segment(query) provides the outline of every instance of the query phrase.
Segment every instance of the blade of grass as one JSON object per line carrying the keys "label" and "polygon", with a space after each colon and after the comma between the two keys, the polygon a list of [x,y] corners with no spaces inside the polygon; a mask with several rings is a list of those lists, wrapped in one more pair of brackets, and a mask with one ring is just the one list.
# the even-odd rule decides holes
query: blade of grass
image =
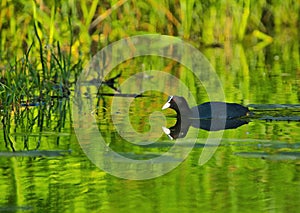
{"label": "blade of grass", "polygon": [[91,33],[96,26],[102,21],[108,17],[112,12],[120,7],[128,1],[129,0],[120,0],[115,4],[114,4],[111,8],[107,10],[102,14],[100,15],[90,24],[89,29],[90,35]]}

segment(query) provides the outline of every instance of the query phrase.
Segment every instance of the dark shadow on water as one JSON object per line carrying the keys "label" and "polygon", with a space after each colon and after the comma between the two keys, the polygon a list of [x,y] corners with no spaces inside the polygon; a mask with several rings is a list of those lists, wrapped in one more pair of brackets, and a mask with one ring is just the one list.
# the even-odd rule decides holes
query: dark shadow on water
{"label": "dark shadow on water", "polygon": [[278,152],[274,153],[262,152],[236,152],[238,153],[233,153],[237,156],[245,158],[258,158],[262,159],[279,161],[282,160],[299,160],[300,158],[300,152]]}
{"label": "dark shadow on water", "polygon": [[31,206],[3,206],[1,207],[0,208],[0,212],[20,212],[18,211],[27,212],[31,212],[35,209]]}
{"label": "dark shadow on water", "polygon": [[71,150],[29,150],[27,151],[23,151],[5,152],[0,152],[0,157],[53,157],[64,156],[71,153]]}
{"label": "dark shadow on water", "polygon": [[247,106],[253,109],[251,110],[253,113],[252,119],[256,119],[268,121],[300,121],[300,104],[251,104]]}
{"label": "dark shadow on water", "polygon": [[267,122],[285,121],[290,122],[300,122],[300,104],[256,104],[252,104],[247,106],[252,108],[249,116],[233,119],[201,119],[177,118],[175,125],[169,128],[162,127],[164,132],[168,135],[170,139],[184,138],[186,135],[190,127],[201,129],[208,131],[215,131],[231,129],[235,129],[241,126],[245,125],[254,120],[263,120]]}
{"label": "dark shadow on water", "polygon": [[278,109],[276,110],[289,109],[296,109],[300,110],[300,104],[250,104],[246,106],[255,110],[271,110]]}

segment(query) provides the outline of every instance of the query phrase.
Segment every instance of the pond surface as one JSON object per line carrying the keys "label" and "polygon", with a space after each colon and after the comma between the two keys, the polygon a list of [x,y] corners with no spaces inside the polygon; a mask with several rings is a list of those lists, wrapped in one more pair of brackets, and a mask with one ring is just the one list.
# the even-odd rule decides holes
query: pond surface
{"label": "pond surface", "polygon": [[[150,131],[149,115],[156,111],[162,112],[152,117],[152,121],[157,122],[156,132],[146,138],[136,141],[129,128],[127,132],[123,111],[128,107],[119,103],[128,100],[126,96],[113,97],[107,94],[115,94],[115,90],[107,85],[101,86],[99,100],[95,101],[97,108],[90,113],[97,118],[97,124],[107,146],[126,157],[136,159],[145,159],[154,158],[169,150],[178,141],[184,147],[194,146],[189,155],[178,167],[166,174],[153,179],[139,181],[122,179],[109,174],[95,166],[83,151],[74,132],[74,125],[72,117],[72,100],[57,100],[50,104],[21,109],[19,113],[2,116],[0,139],[1,144],[0,161],[0,212],[136,212],[216,212],[298,212],[300,208],[300,126],[299,117],[300,79],[299,52],[286,56],[280,53],[299,43],[295,42],[284,46],[268,46],[265,52],[245,49],[239,45],[233,46],[230,65],[226,63],[224,50],[212,48],[203,51],[216,70],[222,82],[227,101],[247,105],[255,114],[247,123],[235,129],[225,130],[220,145],[215,147],[215,151],[211,159],[201,167],[198,162],[209,133],[208,131],[191,127],[184,138],[174,141],[164,134],[161,128],[161,123],[169,127],[176,123],[173,110],[160,111],[167,99],[167,95],[156,91],[145,92],[142,97],[137,98],[131,103],[129,111],[131,126],[140,133]],[[120,84],[143,67],[147,70],[164,70],[178,76],[181,80],[190,79],[183,75],[184,69],[178,65],[152,57],[126,63],[116,68],[111,77],[123,73],[117,80]],[[185,81],[189,85],[191,93],[197,97],[198,104],[208,101],[206,93],[202,86]],[[145,148],[129,143],[117,131],[116,126],[122,126],[124,135],[136,143],[148,141],[154,142]],[[119,100],[116,120],[112,121],[111,106],[114,98]],[[159,120],[163,112],[167,119]],[[136,82],[146,80],[152,82],[147,77]],[[82,123],[90,121],[82,117]],[[171,88],[172,84],[166,84],[166,88]],[[169,65],[173,71],[168,71]]]}

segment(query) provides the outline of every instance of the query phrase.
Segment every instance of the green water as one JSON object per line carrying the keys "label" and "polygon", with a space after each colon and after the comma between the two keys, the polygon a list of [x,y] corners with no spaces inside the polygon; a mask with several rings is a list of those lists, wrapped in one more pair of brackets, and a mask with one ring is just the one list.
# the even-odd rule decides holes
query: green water
{"label": "green water", "polygon": [[[300,184],[300,135],[299,110],[300,87],[299,44],[297,40],[283,43],[276,42],[260,50],[237,44],[231,46],[229,53],[219,48],[204,49],[203,52],[217,72],[222,82],[227,101],[246,105],[251,104],[258,117],[253,118],[249,123],[238,128],[225,131],[221,143],[211,159],[201,167],[198,163],[208,132],[191,127],[186,137],[180,140],[190,146],[195,134],[199,133],[198,139],[191,153],[178,167],[166,174],[154,179],[137,181],[121,179],[105,172],[94,165],[82,150],[74,132],[72,116],[72,100],[58,100],[51,104],[21,109],[21,114],[12,113],[2,117],[3,121],[0,127],[0,143],[1,147],[0,158],[0,211],[7,212],[184,212],[296,212],[300,210],[299,196]],[[97,124],[109,147],[128,157],[154,157],[170,149],[176,141],[172,141],[161,131],[157,133],[159,139],[146,149],[131,144],[119,135],[115,128],[110,115],[112,96],[100,96],[97,110],[91,113],[97,114]],[[154,111],[159,111],[167,99],[167,95],[157,92],[147,92],[144,97],[137,98],[131,105],[130,118],[132,126],[139,132],[149,131],[149,115]],[[162,61],[154,57],[140,59],[145,65],[145,69],[158,69],[183,77],[184,68],[174,65],[172,71],[167,71],[170,60]],[[120,84],[142,67],[138,60],[116,67],[112,76],[122,72],[122,76],[118,79]],[[191,93],[197,97],[197,104],[208,100],[203,87],[190,84]],[[167,125],[171,127],[175,122],[173,111],[165,111]],[[115,93],[112,89],[104,85],[100,92],[104,93]],[[286,107],[277,104],[291,104]],[[116,97],[123,100],[127,97]],[[259,119],[265,116],[270,119]],[[121,125],[122,119],[116,122]],[[227,57],[231,57],[229,65]],[[151,141],[151,137],[144,140]],[[25,150],[38,150],[28,152]]]}
{"label": "green water", "polygon": [[[247,31],[245,38],[238,38],[244,42],[231,41],[231,32],[212,32],[218,14],[214,6],[207,10],[204,6],[203,11],[207,14],[201,18],[202,24],[191,26],[191,20],[185,20],[183,36],[192,38],[187,41],[201,50],[216,71],[221,81],[227,101],[250,106],[255,115],[248,123],[236,129],[226,130],[212,158],[201,167],[198,162],[209,132],[191,127],[186,137],[179,140],[183,147],[191,146],[191,141],[197,141],[190,154],[178,167],[166,174],[153,179],[137,181],[121,179],[105,172],[93,164],[83,151],[75,134],[72,115],[73,93],[71,98],[55,100],[50,104],[20,109],[18,113],[14,111],[3,115],[1,110],[0,139],[0,212],[299,212],[300,208],[300,118],[300,64],[299,29],[289,28],[286,15],[282,15],[282,28],[278,27],[278,17],[274,17],[276,29],[262,29],[273,36],[272,42],[261,41],[259,37]],[[132,132],[125,132],[128,124],[123,122],[122,105],[119,106],[120,116],[116,123],[112,122],[111,113],[112,96],[104,95],[94,101],[98,108],[90,113],[97,116],[97,124],[108,146],[126,157],[145,159],[155,157],[169,150],[176,141],[170,139],[161,130],[161,120],[157,118],[157,129],[153,145],[145,148],[130,144],[116,130],[115,125],[123,126],[126,136],[130,137]],[[205,90],[186,68],[170,60],[150,56],[130,60],[114,69],[110,77],[123,73],[117,81],[121,84],[132,75],[143,70],[161,70],[177,77],[187,85],[199,104],[209,100]],[[154,111],[160,111],[167,99],[167,95],[156,91],[145,92],[144,97],[136,98],[130,107],[130,122],[135,130],[142,133],[150,130],[149,115]],[[236,35],[244,37],[243,29],[239,34],[237,19],[232,20],[226,16],[222,22],[233,26]],[[165,125],[169,127],[175,124],[174,113],[170,110],[162,112],[166,117]],[[256,23],[247,27],[252,32],[261,21],[254,15],[249,18],[249,23]],[[199,44],[198,39],[208,44],[221,40],[222,46],[208,47]],[[116,91],[104,84],[100,91],[103,94],[112,94]],[[156,12],[150,19],[154,26],[157,22]],[[137,79],[136,83],[147,81],[151,82],[151,77],[143,80]],[[167,82],[165,89],[173,88],[172,82]],[[115,97],[123,102],[128,97]],[[162,24],[157,30],[165,29],[166,24]],[[169,25],[167,31],[173,32],[173,26]],[[151,32],[151,26],[145,25],[147,31]],[[82,123],[90,121],[82,117]],[[154,90],[157,82],[152,82]],[[121,36],[117,33],[112,39]],[[7,43],[4,37],[2,46]],[[213,17],[206,22],[207,17]],[[90,92],[95,95],[95,90]]]}

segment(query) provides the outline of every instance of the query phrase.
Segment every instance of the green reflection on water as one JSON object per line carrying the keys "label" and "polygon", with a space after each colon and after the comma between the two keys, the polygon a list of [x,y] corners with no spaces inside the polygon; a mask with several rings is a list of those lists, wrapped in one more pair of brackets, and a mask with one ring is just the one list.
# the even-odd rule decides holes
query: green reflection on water
{"label": "green reflection on water", "polygon": [[[35,116],[39,116],[39,107],[33,107],[22,113],[29,113],[24,121],[16,123],[16,115],[11,115],[10,137],[16,150],[34,150],[37,146],[39,150],[55,150],[70,151],[61,156],[28,155],[22,156],[1,156],[0,179],[1,196],[0,200],[2,211],[38,211],[42,209],[48,211],[71,211],[81,212],[94,211],[115,212],[124,211],[128,212],[137,210],[151,212],[165,211],[170,212],[176,211],[185,212],[197,211],[210,212],[238,212],[242,210],[247,212],[274,211],[295,211],[300,208],[298,191],[300,186],[299,175],[300,170],[298,158],[269,158],[260,153],[266,153],[274,156],[284,152],[299,153],[300,129],[300,122],[276,121],[270,122],[255,119],[248,124],[234,130],[226,130],[222,142],[214,156],[208,163],[201,167],[197,164],[203,145],[200,140],[186,161],[173,171],[166,175],[152,180],[142,181],[133,181],[119,179],[103,172],[90,163],[89,159],[83,154],[72,130],[71,117],[65,116],[64,121],[60,120],[60,114],[62,110],[68,115],[70,102],[65,100],[48,111],[49,120],[44,119],[43,130],[37,121],[30,125]],[[297,73],[294,68],[287,66],[288,61],[284,61],[276,68],[278,62],[272,60],[263,63],[270,63],[269,67],[256,69],[258,61],[253,62],[251,57],[254,53],[250,51],[244,52],[248,62],[249,76],[241,77],[238,71],[234,72],[235,68],[241,66],[235,63],[230,74],[226,73],[225,65],[221,66],[222,50],[209,50],[207,56],[211,52],[215,53],[212,62],[219,61],[216,67],[224,84],[227,101],[245,104],[254,103],[258,105],[262,103],[298,103],[298,84]],[[130,157],[148,156],[152,157],[169,149],[173,142],[168,140],[167,136],[162,135],[156,146],[144,149],[126,142],[116,133],[109,115],[110,102],[113,97],[102,97],[99,101],[98,120],[99,128],[110,147]],[[131,108],[131,121],[134,128],[141,132],[149,130],[148,116],[153,109],[158,110],[166,100],[163,94],[153,92],[135,100]],[[199,94],[199,103],[206,101],[205,92],[201,90],[201,85],[192,87],[193,94]],[[170,125],[174,124],[173,111],[165,112]],[[8,152],[4,145],[3,127],[0,136],[2,143],[2,152]],[[279,68],[283,70],[281,74],[271,75],[271,70]],[[206,131],[200,129],[203,140],[208,136]],[[180,73],[180,67],[174,67],[174,72]],[[188,145],[189,133],[185,139]],[[273,90],[275,82],[278,89]],[[191,132],[199,130],[191,128]],[[238,57],[233,60],[238,61]],[[125,73],[122,78],[126,78]]]}
{"label": "green reflection on water", "polygon": [[[299,157],[288,158],[281,153],[289,153],[298,157],[300,142],[300,123],[296,121],[273,121],[255,120],[237,129],[225,131],[223,140],[214,156],[208,163],[201,167],[197,163],[203,147],[201,139],[188,158],[175,170],[161,177],[152,180],[140,181],[121,180],[105,173],[95,167],[83,153],[72,130],[72,122],[70,116],[71,103],[67,100],[56,102],[54,107],[44,106],[32,107],[27,110],[21,109],[23,120],[16,114],[5,115],[6,126],[0,125],[0,212],[42,212],[133,212],[137,211],[142,212],[268,212],[297,212],[300,208],[299,200],[300,178]],[[257,45],[259,39],[246,36],[243,44],[231,41],[227,31],[220,34],[220,40],[224,41],[224,48],[203,48],[202,50],[218,73],[223,83],[227,101],[243,104],[299,104],[300,94],[300,83],[299,36],[297,30],[281,28],[277,25],[280,21],[284,22],[287,8],[281,14],[279,6],[273,6],[276,13],[274,30],[268,33],[273,34],[273,43],[262,47]],[[99,101],[98,121],[100,130],[111,148],[128,156],[139,157],[145,153],[144,149],[127,143],[116,132],[108,115],[111,97],[102,97]],[[198,104],[207,101],[207,96],[200,83],[195,82],[185,68],[166,60],[159,60],[153,56],[140,59],[145,65],[145,69],[162,70],[178,76],[189,84],[192,92],[198,99]],[[132,107],[132,125],[140,132],[149,130],[148,113],[153,109],[159,109],[166,100],[164,94],[152,93],[136,101]],[[219,16],[224,15],[218,13],[215,6],[204,5],[201,11],[210,11],[202,16],[202,24],[191,26],[187,17],[185,26],[192,29],[191,34],[185,27],[184,32],[185,37],[197,37],[190,42],[198,45],[201,35],[204,43],[214,42],[213,30]],[[151,157],[168,150],[173,143],[163,134],[157,144],[147,149],[146,157]],[[115,69],[117,74],[122,71],[121,83],[131,74],[141,70],[141,65],[133,63],[122,65]],[[238,27],[239,18],[229,19],[223,18],[221,24],[234,25],[234,29]],[[18,151],[39,150],[34,153],[11,154],[12,148]],[[168,117],[168,124],[172,125],[175,121],[171,116],[172,112],[165,112]],[[104,86],[102,92],[112,93],[112,89]],[[200,130],[204,142],[208,132]],[[189,134],[195,133],[198,129],[191,128]],[[150,23],[154,21],[156,13],[151,16]],[[12,141],[5,140],[4,132]],[[253,18],[249,21],[256,22],[259,18]],[[188,134],[185,140],[187,144],[190,139]],[[252,15],[260,12],[252,10]],[[290,19],[296,19],[295,13]],[[170,25],[167,31],[173,31]],[[233,10],[234,15],[239,10]],[[200,8],[200,3],[195,8]]]}

